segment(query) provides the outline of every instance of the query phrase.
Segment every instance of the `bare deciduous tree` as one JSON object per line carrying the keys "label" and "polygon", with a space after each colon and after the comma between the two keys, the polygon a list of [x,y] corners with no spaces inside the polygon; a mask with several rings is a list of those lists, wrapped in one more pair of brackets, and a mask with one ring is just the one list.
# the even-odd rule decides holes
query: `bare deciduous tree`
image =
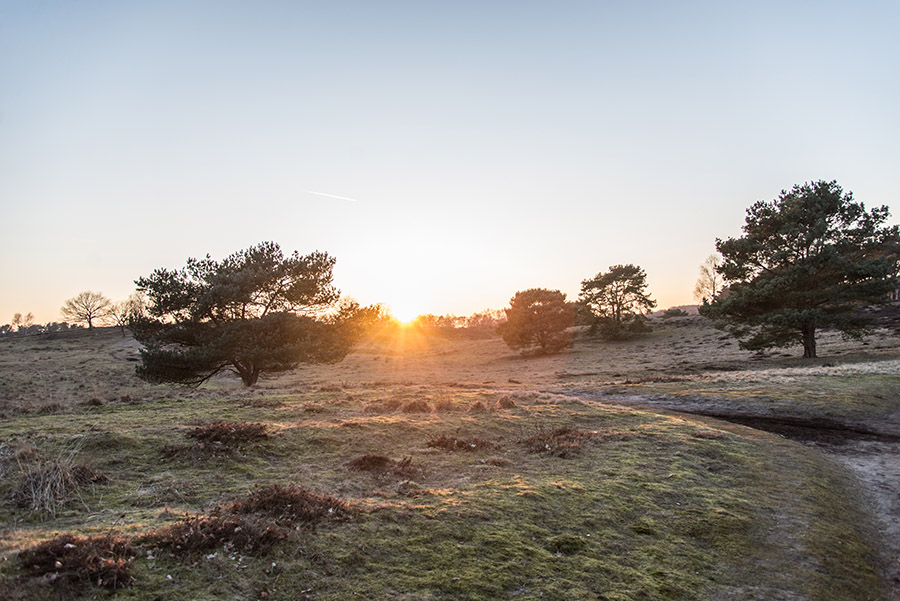
{"label": "bare deciduous tree", "polygon": [[86,323],[89,329],[92,329],[95,321],[105,319],[109,314],[111,305],[111,301],[100,293],[85,291],[80,293],[76,296],[66,301],[64,305],[61,309],[62,316],[68,320],[78,323]]}
{"label": "bare deciduous tree", "polygon": [[721,293],[724,285],[724,278],[719,274],[718,269],[722,265],[722,260],[720,256],[716,254],[712,254],[700,265],[699,270],[700,275],[695,285],[694,294],[695,299],[702,302],[703,300],[712,301]]}
{"label": "bare deciduous tree", "polygon": [[141,317],[145,315],[145,300],[143,295],[139,292],[135,292],[124,301],[111,304],[108,315],[113,322],[115,326],[120,328],[123,338],[125,335],[125,329],[133,319]]}

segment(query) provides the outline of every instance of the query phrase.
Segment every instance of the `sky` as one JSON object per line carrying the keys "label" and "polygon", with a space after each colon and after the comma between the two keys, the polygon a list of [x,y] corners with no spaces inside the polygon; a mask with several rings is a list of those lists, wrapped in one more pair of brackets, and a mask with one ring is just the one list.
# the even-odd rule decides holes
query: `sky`
{"label": "sky", "polygon": [[559,289],[575,300],[582,281],[616,264],[633,263],[646,269],[650,292],[661,308],[690,303],[700,263],[715,250],[715,239],[739,235],[747,207],[802,182],[834,179],[868,207],[888,205],[900,224],[900,6],[899,2],[707,2],[351,1],[305,2],[0,0],[0,205],[4,222],[0,243],[0,324],[31,311],[40,323],[57,321],[63,301],[86,289],[123,301],[134,289],[134,280],[160,267],[179,268],[190,257],[222,257],[268,239],[287,252],[323,250],[336,257],[335,285],[364,304],[383,302],[404,320],[421,313],[462,314],[505,306],[516,291],[536,287]]}

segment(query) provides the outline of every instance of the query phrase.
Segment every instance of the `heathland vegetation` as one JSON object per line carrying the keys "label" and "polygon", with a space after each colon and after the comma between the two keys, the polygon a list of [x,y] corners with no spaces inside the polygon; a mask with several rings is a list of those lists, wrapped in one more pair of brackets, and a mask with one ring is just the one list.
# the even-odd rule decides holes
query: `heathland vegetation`
{"label": "heathland vegetation", "polygon": [[[868,212],[832,181],[802,185],[749,209],[743,237],[716,242],[718,252],[703,264],[696,288],[702,306],[656,312],[642,267],[619,264],[584,280],[576,302],[557,290],[534,288],[516,292],[506,309],[469,316],[423,316],[407,325],[397,323],[378,305],[364,307],[341,296],[332,283],[333,257],[323,253],[285,255],[275,243],[263,243],[221,259],[189,259],[182,269],[161,268],[137,280],[137,294],[121,304],[87,291],[66,302],[64,316],[80,328],[36,326],[20,314],[0,338],[0,558],[0,599],[313,599],[318,601],[350,599],[787,599],[845,601],[891,598],[900,536],[900,469],[891,461],[900,443],[900,360],[897,307],[888,302],[897,285],[900,238],[884,207]],[[781,349],[802,343],[804,360]]]}

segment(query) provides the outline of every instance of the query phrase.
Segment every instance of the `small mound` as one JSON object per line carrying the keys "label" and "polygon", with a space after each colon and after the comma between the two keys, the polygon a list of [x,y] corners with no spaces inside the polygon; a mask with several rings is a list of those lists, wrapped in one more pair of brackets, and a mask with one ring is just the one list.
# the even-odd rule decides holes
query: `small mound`
{"label": "small mound", "polygon": [[266,424],[245,422],[216,421],[212,423],[196,427],[186,434],[189,438],[193,438],[202,443],[216,443],[226,445],[250,442],[269,437]]}
{"label": "small mound", "polygon": [[246,514],[251,513],[263,515],[273,518],[276,522],[292,524],[297,522],[308,523],[326,519],[339,519],[349,515],[350,509],[346,502],[329,495],[315,493],[298,486],[283,486],[275,484],[263,487],[229,504],[225,509],[236,514]]}
{"label": "small mound", "polygon": [[522,441],[531,453],[539,453],[551,455],[562,458],[568,458],[579,453],[592,436],[591,432],[570,427],[561,427],[550,431],[541,431],[527,438]]}
{"label": "small mound", "polygon": [[362,471],[381,472],[388,471],[395,463],[393,460],[386,456],[378,454],[367,454],[350,461],[347,465],[351,469],[357,471]]}
{"label": "small mound", "polygon": [[387,474],[410,478],[417,474],[420,470],[411,465],[411,458],[408,457],[400,461],[395,461],[386,456],[378,454],[368,454],[357,458],[347,463],[348,468],[355,471],[364,471],[381,475]]}
{"label": "small mound", "polygon": [[272,524],[268,524],[234,515],[196,515],[188,517],[181,521],[150,532],[140,538],[140,542],[171,551],[180,556],[186,556],[220,546],[246,554],[264,554],[277,542],[286,537],[286,533]]}
{"label": "small mound", "polygon": [[468,412],[471,413],[483,413],[488,411],[488,407],[481,401],[476,401],[469,407]]}
{"label": "small mound", "polygon": [[130,543],[124,538],[110,535],[83,538],[69,534],[65,534],[23,551],[18,556],[27,574],[37,577],[45,577],[61,584],[76,585],[88,584],[113,590],[129,586],[135,579],[128,573],[136,553]]}
{"label": "small mound", "polygon": [[462,451],[471,452],[496,448],[496,444],[484,439],[476,437],[470,438],[463,438],[447,435],[440,435],[429,440],[426,446],[430,448],[436,448],[451,452]]}

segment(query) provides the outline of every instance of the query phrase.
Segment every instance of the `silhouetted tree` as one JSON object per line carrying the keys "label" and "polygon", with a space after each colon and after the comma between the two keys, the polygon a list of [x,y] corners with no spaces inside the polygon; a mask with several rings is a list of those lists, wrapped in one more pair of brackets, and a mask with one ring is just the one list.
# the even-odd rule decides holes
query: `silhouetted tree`
{"label": "silhouetted tree", "polygon": [[68,320],[78,323],[86,323],[89,330],[92,329],[95,321],[103,319],[107,317],[111,306],[111,301],[99,293],[88,291],[84,291],[71,299],[67,300],[61,310],[62,316]]}
{"label": "silhouetted tree", "polygon": [[145,301],[141,293],[135,292],[124,301],[113,303],[110,307],[108,315],[116,327],[119,327],[123,338],[125,335],[125,329],[132,322],[145,315]]}
{"label": "silhouetted tree", "polygon": [[616,339],[647,330],[643,313],[656,307],[656,301],[652,300],[647,292],[646,274],[642,268],[629,264],[611,266],[608,272],[597,274],[594,278],[583,280],[579,300],[584,308],[595,319],[592,328],[595,332],[598,326],[604,338]]}
{"label": "silhouetted tree", "polygon": [[726,279],[727,291],[699,307],[701,314],[717,320],[739,338],[742,348],[753,350],[803,344],[805,358],[816,357],[816,331],[821,328],[835,328],[850,337],[859,337],[866,333],[870,321],[855,310],[861,303],[880,304],[897,285],[897,269],[900,250],[898,226],[883,226],[890,213],[885,205],[868,211],[835,182],[818,181],[795,186],[789,191],[783,191],[774,202],[760,201],[748,208],[742,237],[716,241],[716,247],[725,260],[718,270]]}
{"label": "silhouetted tree", "polygon": [[706,260],[699,266],[699,277],[695,285],[694,292],[694,296],[696,300],[701,301],[706,300],[711,301],[721,294],[724,284],[724,279],[717,269],[722,265],[722,260],[716,253],[708,256]]}
{"label": "silhouetted tree", "polygon": [[302,256],[295,252],[286,258],[275,242],[265,242],[220,260],[190,258],[181,270],[158,269],[149,276],[135,280],[139,290],[148,296],[147,316],[133,320],[130,326],[135,337],[144,347],[141,351],[142,365],[137,368],[138,376],[149,381],[199,384],[224,370],[232,370],[248,386],[255,384],[262,373],[288,370],[300,363],[333,362],[343,358],[362,330],[366,315],[358,305],[352,302],[343,304],[328,316],[325,312],[333,308],[339,294],[332,284],[332,271],[336,259],[321,251]]}
{"label": "silhouetted tree", "polygon": [[571,345],[571,335],[567,329],[573,325],[574,315],[573,305],[565,301],[566,295],[558,290],[536,289],[529,289],[517,292],[510,300],[510,307],[505,309],[506,321],[497,327],[497,331],[510,348],[526,350],[536,346],[541,352],[550,353],[558,352]]}

